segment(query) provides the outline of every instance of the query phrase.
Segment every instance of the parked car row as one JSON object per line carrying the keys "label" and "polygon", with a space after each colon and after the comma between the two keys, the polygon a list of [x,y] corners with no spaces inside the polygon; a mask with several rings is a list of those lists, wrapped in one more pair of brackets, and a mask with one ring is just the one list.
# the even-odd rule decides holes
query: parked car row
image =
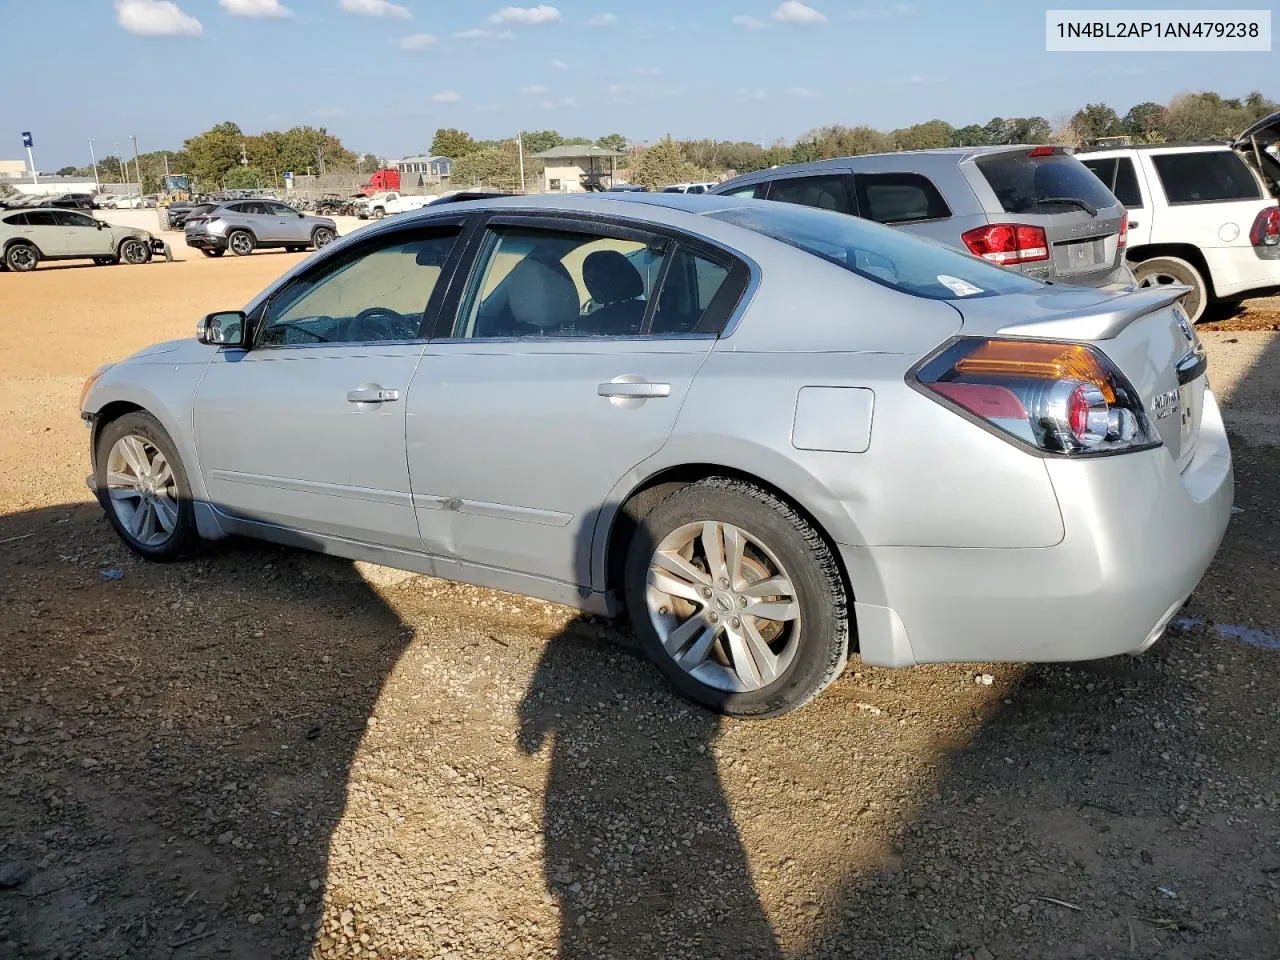
{"label": "parked car row", "polygon": [[0,214],[0,268],[18,272],[30,272],[42,261],[89,259],[100,265],[120,263],[139,264],[148,262],[157,254],[172,258],[166,243],[144,230],[110,225],[79,210],[38,207],[8,210]]}

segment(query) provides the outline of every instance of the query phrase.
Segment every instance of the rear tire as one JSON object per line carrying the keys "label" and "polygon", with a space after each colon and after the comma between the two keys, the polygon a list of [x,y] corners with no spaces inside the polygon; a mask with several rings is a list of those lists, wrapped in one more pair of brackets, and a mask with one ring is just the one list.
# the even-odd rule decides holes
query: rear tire
{"label": "rear tire", "polygon": [[99,500],[117,533],[131,550],[149,560],[164,562],[175,560],[196,550],[201,542],[197,532],[190,486],[176,447],[160,423],[149,413],[137,411],[110,422],[100,432],[95,451],[95,479]]}
{"label": "rear tire", "polygon": [[227,238],[228,248],[234,256],[248,256],[255,250],[256,243],[253,237],[247,230],[236,230],[229,234]]}
{"label": "rear tire", "polygon": [[16,272],[29,272],[37,268],[40,258],[39,252],[33,245],[26,243],[14,243],[5,252],[5,263],[8,268]]}
{"label": "rear tire", "polygon": [[[833,682],[847,663],[849,640],[847,597],[833,552],[812,524],[790,505],[760,487],[727,478],[711,478],[682,488],[660,502],[639,523],[629,548],[624,573],[625,600],[632,625],[644,650],[681,694],[713,710],[744,718],[772,718],[803,706]],[[707,549],[708,529],[715,547]],[[716,579],[723,560],[725,577]],[[732,550],[730,540],[745,546]]]}
{"label": "rear tire", "polygon": [[1134,264],[1132,269],[1139,288],[1149,288],[1178,283],[1191,287],[1191,291],[1182,298],[1183,306],[1191,322],[1196,323],[1203,317],[1210,298],[1207,282],[1198,268],[1186,260],[1170,256],[1159,256]]}

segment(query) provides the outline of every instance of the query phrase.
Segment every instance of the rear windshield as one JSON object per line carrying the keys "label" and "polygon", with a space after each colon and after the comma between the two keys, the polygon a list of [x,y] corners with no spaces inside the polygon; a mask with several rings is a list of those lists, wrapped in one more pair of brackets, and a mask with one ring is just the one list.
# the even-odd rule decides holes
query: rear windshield
{"label": "rear windshield", "polygon": [[951,300],[1036,291],[1044,286],[1038,281],[942,245],[862,219],[825,210],[789,204],[743,200],[740,205],[714,212],[708,216],[767,236],[803,250],[881,284],[908,294],[931,299]]}
{"label": "rear windshield", "polygon": [[1080,210],[1082,202],[1095,210],[1116,206],[1117,201],[1107,188],[1075,157],[1065,154],[1032,157],[1022,150],[981,156],[974,162],[984,176],[1005,212],[1019,214],[1049,214]]}
{"label": "rear windshield", "polygon": [[1239,155],[1231,150],[1154,154],[1152,160],[1170,204],[1261,199],[1260,189],[1249,169]]}

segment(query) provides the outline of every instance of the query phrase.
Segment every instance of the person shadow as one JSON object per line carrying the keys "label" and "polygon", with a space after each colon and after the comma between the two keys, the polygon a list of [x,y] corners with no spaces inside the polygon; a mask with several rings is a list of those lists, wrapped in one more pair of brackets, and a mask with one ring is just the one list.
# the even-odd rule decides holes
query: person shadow
{"label": "person shadow", "polygon": [[[559,959],[630,958],[781,958],[781,951],[751,879],[747,858],[716,768],[714,745],[723,719],[668,692],[630,639],[580,620],[547,643],[518,710],[518,743],[526,755],[550,750],[543,815],[545,897],[557,905],[560,918]],[[630,657],[619,657],[618,647],[631,641]]]}

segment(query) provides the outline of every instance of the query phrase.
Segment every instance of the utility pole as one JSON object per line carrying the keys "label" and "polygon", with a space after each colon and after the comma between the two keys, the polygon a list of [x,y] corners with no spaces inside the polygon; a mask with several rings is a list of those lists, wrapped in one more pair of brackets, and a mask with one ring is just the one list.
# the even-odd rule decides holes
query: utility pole
{"label": "utility pole", "polygon": [[136,136],[131,136],[135,155],[135,171],[137,175],[137,179],[140,196],[142,193],[142,177],[140,167],[138,147]]}
{"label": "utility pole", "polygon": [[242,166],[248,166],[247,152],[245,144],[242,141],[242,152],[240,161]]}
{"label": "utility pole", "polygon": [[522,131],[518,131],[517,136],[517,143],[519,158],[519,164],[520,192],[524,193],[526,189],[525,184],[525,176],[523,150]]}
{"label": "utility pole", "polygon": [[163,156],[165,181],[164,182],[164,192],[167,193],[169,192],[168,188],[169,184],[170,172],[167,151]]}
{"label": "utility pole", "polygon": [[22,136],[24,145],[27,151],[32,177],[33,185],[38,185],[38,175],[34,161],[33,154],[33,138],[31,132],[23,132]]}
{"label": "utility pole", "polygon": [[118,177],[122,185],[126,184],[128,179],[127,175],[124,170],[121,148],[119,142],[114,142],[115,152],[115,158],[117,161]]}
{"label": "utility pole", "polygon": [[100,192],[101,188],[96,157],[94,153],[93,143],[93,139],[89,137],[88,141],[91,157],[91,162],[93,167],[95,182],[95,186],[96,192]]}

